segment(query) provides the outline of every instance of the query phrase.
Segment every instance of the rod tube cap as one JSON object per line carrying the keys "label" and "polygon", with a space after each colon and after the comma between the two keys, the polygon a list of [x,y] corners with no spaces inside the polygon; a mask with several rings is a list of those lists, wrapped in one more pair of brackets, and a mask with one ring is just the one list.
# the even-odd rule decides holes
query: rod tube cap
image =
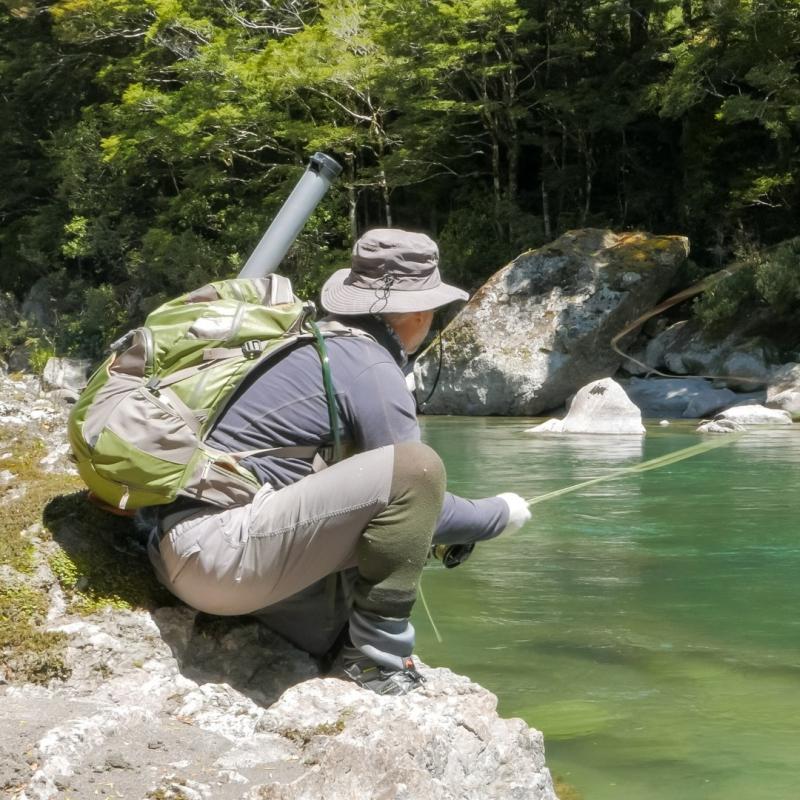
{"label": "rod tube cap", "polygon": [[333,158],[321,152],[317,152],[311,157],[308,168],[329,181],[333,181],[342,171],[342,166]]}

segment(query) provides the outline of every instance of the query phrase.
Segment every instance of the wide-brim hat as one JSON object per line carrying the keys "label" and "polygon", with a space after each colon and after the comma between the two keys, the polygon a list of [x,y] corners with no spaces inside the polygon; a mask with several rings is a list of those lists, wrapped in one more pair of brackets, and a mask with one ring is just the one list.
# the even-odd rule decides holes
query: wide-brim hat
{"label": "wide-brim hat", "polygon": [[324,284],[321,294],[322,305],[329,312],[342,315],[356,315],[423,311],[432,310],[456,301],[468,300],[467,292],[442,282],[438,267],[439,255],[436,243],[426,235],[397,229],[373,229],[362,236],[353,246],[351,268],[338,270]]}

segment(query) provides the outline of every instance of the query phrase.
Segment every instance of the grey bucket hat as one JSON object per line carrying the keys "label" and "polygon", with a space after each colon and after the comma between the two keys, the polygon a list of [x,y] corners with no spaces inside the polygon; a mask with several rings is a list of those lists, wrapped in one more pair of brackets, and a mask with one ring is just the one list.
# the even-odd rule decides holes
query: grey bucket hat
{"label": "grey bucket hat", "polygon": [[442,282],[438,268],[438,249],[436,243],[426,235],[397,229],[373,229],[362,236],[353,246],[351,269],[338,270],[324,284],[321,295],[322,306],[329,312],[342,315],[358,315],[432,310],[456,301],[468,300],[468,293]]}

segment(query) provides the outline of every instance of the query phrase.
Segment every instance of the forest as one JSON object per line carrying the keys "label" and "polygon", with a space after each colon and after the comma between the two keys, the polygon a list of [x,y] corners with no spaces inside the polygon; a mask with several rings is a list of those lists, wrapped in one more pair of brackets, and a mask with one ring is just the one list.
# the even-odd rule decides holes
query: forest
{"label": "forest", "polygon": [[0,324],[0,353],[31,341],[42,358],[53,353],[96,355],[108,341],[170,296],[214,278],[235,276],[304,169],[310,155],[319,149],[337,159],[345,169],[300,236],[283,266],[299,293],[312,297],[327,274],[346,264],[353,239],[370,226],[395,226],[428,232],[440,243],[444,278],[473,290],[510,258],[584,226],[687,235],[693,252],[682,278],[685,286],[737,259],[750,259],[754,268],[740,271],[695,302],[694,313],[712,330],[758,310],[771,325],[798,333],[800,309],[800,62],[800,1],[784,0],[380,0],[2,0],[0,13],[0,294],[40,298],[39,318]]}

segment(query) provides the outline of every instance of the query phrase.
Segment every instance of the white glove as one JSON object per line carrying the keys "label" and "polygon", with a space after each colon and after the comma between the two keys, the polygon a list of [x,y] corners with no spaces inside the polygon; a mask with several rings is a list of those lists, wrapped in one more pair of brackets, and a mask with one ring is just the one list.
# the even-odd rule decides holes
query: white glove
{"label": "white glove", "polygon": [[521,528],[524,524],[530,520],[532,516],[527,503],[522,497],[514,493],[502,493],[497,496],[507,504],[509,511],[509,520],[501,535],[512,533]]}

